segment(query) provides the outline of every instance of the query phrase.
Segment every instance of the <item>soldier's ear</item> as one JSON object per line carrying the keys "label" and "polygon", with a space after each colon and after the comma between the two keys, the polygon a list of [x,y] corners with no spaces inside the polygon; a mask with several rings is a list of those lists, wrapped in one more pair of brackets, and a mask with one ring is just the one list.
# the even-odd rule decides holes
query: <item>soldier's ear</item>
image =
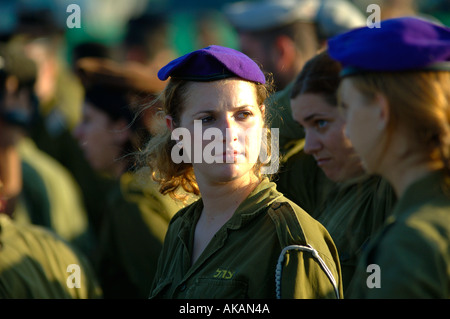
{"label": "soldier's ear", "polygon": [[175,128],[175,124],[173,119],[170,115],[166,115],[165,118],[167,128],[171,131],[173,131]]}
{"label": "soldier's ear", "polygon": [[277,70],[281,71],[292,67],[295,65],[297,57],[296,54],[297,50],[294,41],[289,37],[285,35],[281,35],[276,38],[274,49],[276,61],[276,66]]}
{"label": "soldier's ear", "polygon": [[374,99],[374,103],[378,109],[378,123],[379,123],[378,127],[380,130],[384,130],[387,126],[389,122],[390,116],[390,112],[389,103],[385,95],[381,94],[382,93],[377,93]]}
{"label": "soldier's ear", "polygon": [[266,108],[264,104],[263,104],[259,106],[259,108],[261,112],[262,117],[264,120],[265,116],[265,110]]}

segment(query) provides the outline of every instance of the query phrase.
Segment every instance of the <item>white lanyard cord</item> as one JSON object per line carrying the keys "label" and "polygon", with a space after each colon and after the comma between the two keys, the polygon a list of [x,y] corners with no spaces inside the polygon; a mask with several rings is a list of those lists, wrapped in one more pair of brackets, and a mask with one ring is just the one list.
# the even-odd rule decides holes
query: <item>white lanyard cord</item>
{"label": "white lanyard cord", "polygon": [[310,252],[313,256],[319,263],[327,275],[333,286],[335,291],[336,296],[339,300],[340,297],[339,290],[335,279],[332,273],[323,260],[319,255],[317,251],[308,244],[307,246],[298,245],[294,245],[286,246],[282,251],[279,256],[277,264],[275,277],[276,283],[276,298],[281,300],[281,279],[282,267],[285,255],[288,250],[297,250]]}

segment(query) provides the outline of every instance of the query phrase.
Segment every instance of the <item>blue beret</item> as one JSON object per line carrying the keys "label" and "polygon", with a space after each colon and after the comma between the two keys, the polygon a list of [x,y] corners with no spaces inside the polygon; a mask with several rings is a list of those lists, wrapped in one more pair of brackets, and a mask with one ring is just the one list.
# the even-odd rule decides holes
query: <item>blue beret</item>
{"label": "blue beret", "polygon": [[379,29],[366,27],[356,29],[332,38],[328,41],[328,48],[330,56],[341,63],[343,69],[340,75],[344,76],[366,72],[383,71],[433,70],[450,70],[450,28],[438,25],[420,18],[408,17],[404,17],[381,21]]}
{"label": "blue beret", "polygon": [[244,54],[240,52],[230,48],[214,45],[205,48],[197,50],[182,56],[172,61],[158,71],[158,78],[163,81],[169,77],[193,81],[211,81],[236,76],[245,80],[265,84],[265,77],[259,66],[254,61]]}

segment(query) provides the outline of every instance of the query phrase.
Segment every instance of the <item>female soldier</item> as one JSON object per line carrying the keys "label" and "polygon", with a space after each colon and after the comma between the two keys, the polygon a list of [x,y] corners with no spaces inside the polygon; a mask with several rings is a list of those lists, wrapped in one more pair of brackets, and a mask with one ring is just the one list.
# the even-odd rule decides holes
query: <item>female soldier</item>
{"label": "female soldier", "polygon": [[75,130],[75,134],[86,157],[94,169],[116,181],[106,196],[107,207],[102,218],[98,247],[95,257],[95,265],[103,290],[105,298],[146,298],[156,270],[157,262],[169,221],[173,214],[182,207],[168,196],[162,196],[158,191],[157,184],[144,178],[148,173],[137,169],[134,155],[150,137],[150,129],[155,127],[149,125],[152,115],[152,110],[138,116],[139,104],[151,96],[154,87],[150,78],[141,79],[132,67],[118,65],[109,60],[86,58],[79,62],[79,73],[86,91],[86,99],[83,109],[82,121]]}
{"label": "female soldier", "polygon": [[392,215],[377,236],[372,239],[363,256],[350,291],[350,297],[367,298],[450,298],[450,205],[449,185],[450,117],[450,29],[416,18],[408,17],[381,21],[381,28],[363,28],[338,36],[329,42],[329,54],[343,65],[340,93],[346,116],[346,132],[368,173],[381,175],[390,182],[399,198]]}
{"label": "female soldier", "polygon": [[345,124],[344,118],[337,106],[337,92],[340,80],[339,76],[340,64],[329,57],[326,51],[317,55],[307,62],[294,83],[291,96],[291,105],[293,117],[305,130],[305,143],[303,149],[288,159],[278,182],[280,191],[307,211],[325,226],[335,243],[339,253],[344,286],[344,295],[351,281],[362,246],[383,224],[395,201],[395,194],[387,182],[377,177],[370,177],[364,173],[360,158],[356,154],[349,140],[344,136]]}
{"label": "female soldier", "polygon": [[[247,56],[232,49],[214,45],[193,52],[176,59],[161,69],[158,74],[161,80],[171,78],[162,96],[168,130],[157,139],[151,140],[144,154],[152,170],[156,171],[154,178],[161,183],[161,192],[175,195],[178,188],[201,195],[200,199],[177,213],[170,224],[158,266],[158,270],[150,296],[156,298],[334,298],[342,296],[342,287],[338,257],[334,244],[326,230],[299,207],[285,198],[276,189],[275,185],[261,175],[261,161],[251,158],[249,141],[257,145],[257,154],[262,144],[261,131],[264,126],[264,103],[269,87],[260,68]],[[217,148],[208,153],[209,145],[204,146],[202,136],[214,132],[220,137],[215,140]],[[212,159],[195,160],[197,154],[188,147],[198,140],[202,143],[197,149],[204,155],[211,155]],[[172,155],[180,152],[180,146],[185,160],[176,165]],[[180,130],[184,131],[183,139],[176,144],[170,137],[178,138]]]}

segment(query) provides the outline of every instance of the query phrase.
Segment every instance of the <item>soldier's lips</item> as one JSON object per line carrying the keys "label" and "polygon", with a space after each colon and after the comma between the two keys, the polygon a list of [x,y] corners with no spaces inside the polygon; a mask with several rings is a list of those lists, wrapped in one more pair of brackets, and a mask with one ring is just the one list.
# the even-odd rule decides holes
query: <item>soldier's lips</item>
{"label": "soldier's lips", "polygon": [[241,160],[245,158],[245,152],[240,152],[236,150],[232,151],[227,151],[222,153],[215,156],[216,159],[221,159],[224,163],[231,162],[236,162],[237,160]]}
{"label": "soldier's lips", "polygon": [[323,166],[327,164],[331,161],[331,158],[317,158],[316,160],[317,164],[319,167]]}

